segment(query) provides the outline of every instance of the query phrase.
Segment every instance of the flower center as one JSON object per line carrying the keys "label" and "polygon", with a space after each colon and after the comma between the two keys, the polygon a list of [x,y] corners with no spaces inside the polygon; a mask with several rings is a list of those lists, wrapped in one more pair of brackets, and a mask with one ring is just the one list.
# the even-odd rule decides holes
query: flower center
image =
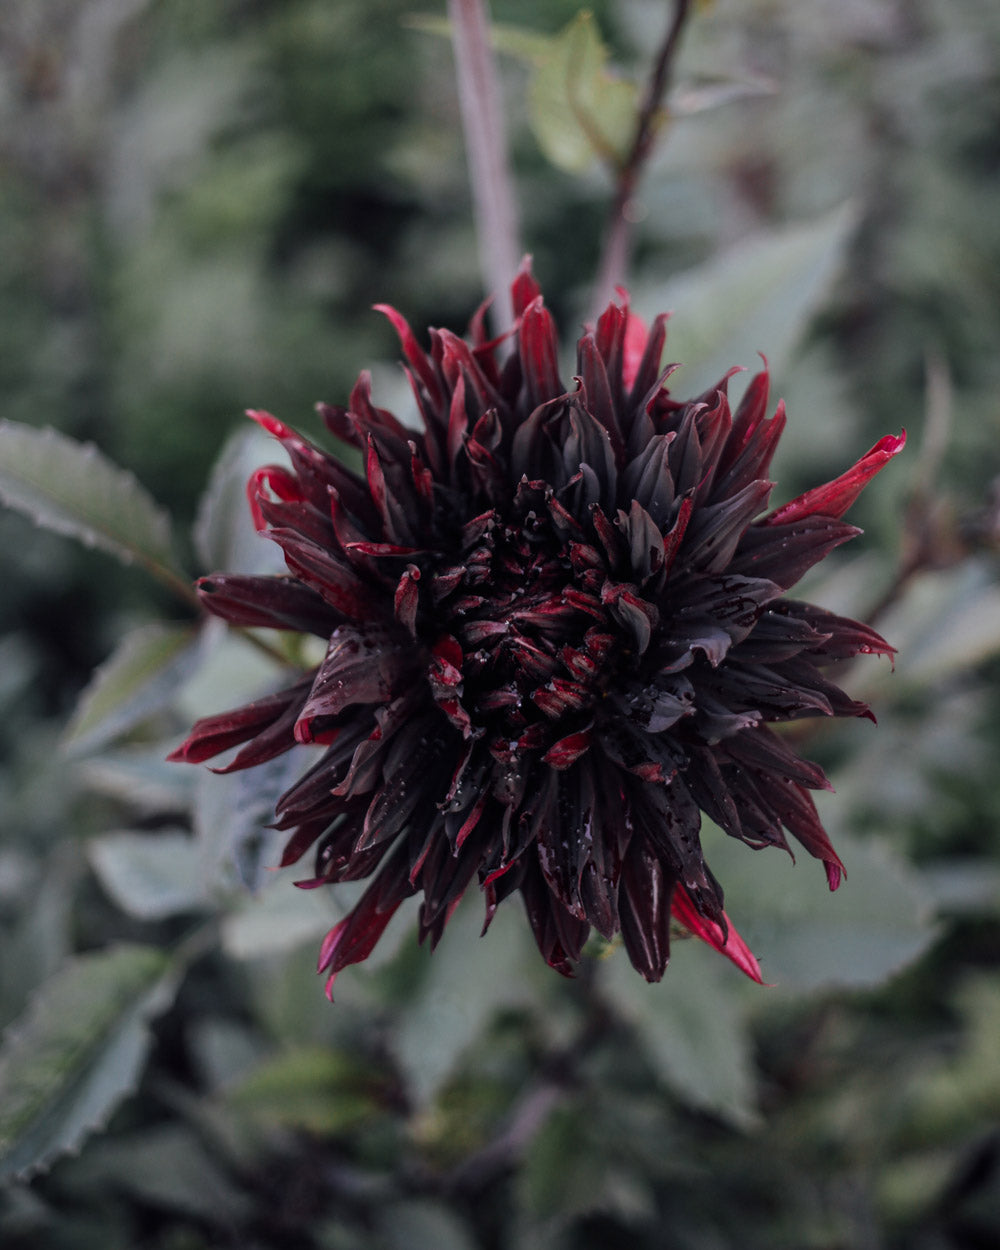
{"label": "flower center", "polygon": [[[448,627],[462,648],[463,703],[475,727],[522,749],[546,747],[568,729],[588,725],[608,677],[605,661],[614,641],[600,589],[606,573],[574,559],[573,547],[557,533],[548,516],[529,511],[521,520],[505,524],[492,515],[464,554],[460,581],[441,604]],[[438,579],[453,579],[455,570],[446,570]]]}

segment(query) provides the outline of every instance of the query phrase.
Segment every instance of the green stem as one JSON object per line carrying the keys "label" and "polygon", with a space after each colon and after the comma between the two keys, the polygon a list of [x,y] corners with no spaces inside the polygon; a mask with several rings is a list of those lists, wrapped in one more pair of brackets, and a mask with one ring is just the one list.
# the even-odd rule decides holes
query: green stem
{"label": "green stem", "polygon": [[[204,606],[193,587],[179,575],[166,566],[152,560],[140,559],[140,563],[145,570],[183,602],[186,607],[195,609],[199,615],[204,615]],[[230,626],[242,639],[273,661],[285,668],[294,667],[288,656],[280,650],[253,633],[246,627]]]}

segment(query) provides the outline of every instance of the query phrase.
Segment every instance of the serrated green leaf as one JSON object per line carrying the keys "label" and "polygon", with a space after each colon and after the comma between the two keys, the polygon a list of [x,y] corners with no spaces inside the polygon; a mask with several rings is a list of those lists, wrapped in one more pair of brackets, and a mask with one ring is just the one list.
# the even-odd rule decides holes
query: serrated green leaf
{"label": "serrated green leaf", "polygon": [[[744,240],[734,248],[700,266],[661,283],[638,282],[632,286],[633,308],[647,319],[666,309],[676,309],[668,331],[667,358],[682,363],[675,379],[684,394],[697,394],[716,383],[733,364],[756,369],[759,351],[766,353],[773,375],[780,378],[792,352],[827,293],[837,273],[856,218],[855,210],[848,204],[810,223],[795,225]],[[730,386],[734,401],[741,389],[738,377]]]}
{"label": "serrated green leaf", "polygon": [[[705,831],[705,854],[715,874],[725,883],[728,915],[759,959],[765,980],[781,989],[806,990],[834,987],[868,987],[880,984],[925,952],[935,934],[931,904],[915,873],[883,845],[860,841],[832,828],[833,820],[824,820],[847,870],[847,880],[831,894],[818,864],[803,851],[797,853],[797,863],[775,849],[753,851],[717,830]],[[834,796],[815,795],[821,818]]]}
{"label": "serrated green leaf", "polygon": [[149,1021],[168,1006],[176,989],[177,969],[166,954],[148,947],[123,945],[72,959],[42,987],[23,1016],[7,1032],[0,1053],[0,1179],[28,1176],[48,1166],[58,1155],[77,1150],[89,1134],[103,1126],[120,1102],[136,1087],[150,1044]]}
{"label": "serrated green leaf", "polygon": [[625,160],[634,137],[637,107],[636,84],[612,76],[607,69],[607,51],[591,13],[583,10],[552,41],[537,61],[538,68],[529,90],[530,122],[543,153],[558,167],[573,174],[584,171],[597,157],[614,166]]}
{"label": "serrated green leaf", "polygon": [[138,562],[148,568],[176,572],[172,555],[170,518],[132,474],[109,461],[93,444],[82,444],[49,428],[40,430],[22,423],[0,420],[0,501],[28,515],[36,524],[101,549],[126,563]]}
{"label": "serrated green leaf", "polygon": [[739,998],[739,973],[708,947],[694,939],[674,943],[670,964],[662,983],[649,985],[634,971],[621,950],[602,962],[599,969],[601,989],[636,1030],[643,1047],[667,1086],[686,1104],[712,1111],[745,1128],[756,1120],[750,1039]]}
{"label": "serrated green leaf", "polygon": [[123,911],[134,918],[152,921],[205,908],[209,902],[202,856],[194,839],[183,830],[160,830],[155,833],[112,832],[93,839],[88,846],[89,860],[104,889]]}
{"label": "serrated green leaf", "polygon": [[203,655],[202,636],[195,627],[149,624],[136,629],[123,639],[109,659],[99,666],[81,695],[75,712],[64,737],[64,745],[74,753],[88,752],[105,744],[169,704],[181,686],[196,668]]}
{"label": "serrated green leaf", "polygon": [[281,549],[255,530],[246,494],[246,483],[255,469],[270,463],[287,464],[287,456],[280,444],[257,426],[248,424],[248,428],[237,431],[226,443],[213,468],[208,485],[200,501],[193,531],[195,546],[206,571],[222,570],[235,574],[284,573],[286,569]]}

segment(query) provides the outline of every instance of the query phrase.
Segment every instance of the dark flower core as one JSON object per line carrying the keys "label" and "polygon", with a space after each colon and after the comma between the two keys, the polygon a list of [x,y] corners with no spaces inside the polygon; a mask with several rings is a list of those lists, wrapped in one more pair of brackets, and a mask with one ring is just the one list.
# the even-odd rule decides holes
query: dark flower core
{"label": "dark flower core", "polygon": [[785,420],[782,404],[767,418],[767,370],[753,378],[735,414],[730,411],[726,382],[690,401],[674,400],[661,370],[666,318],[646,331],[626,307],[611,306],[578,343],[576,376],[568,389],[558,378],[556,328],[526,265],[513,285],[516,326],[503,340],[487,341],[480,311],[466,341],[436,330],[425,353],[398,312],[384,308],[399,333],[423,429],[414,431],[371,403],[369,376],[362,374],[346,407],[319,406],[333,435],[362,452],[365,473],[356,474],[266,413],[249,414],[284,444],[291,466],[258,469],[248,487],[256,525],[283,548],[288,577],[209,576],[198,584],[205,606],[233,624],[310,632],[328,640],[324,662],[290,689],[199,723],[172,757],[197,763],[239,745],[225,771],[258,765],[304,742],[326,748],[313,766],[277,803],[277,828],[292,831],[282,863],[293,863],[315,844],[316,873],[303,888],[373,876],[362,900],[324,941],[319,966],[330,975],[367,957],[403,899],[422,892],[420,934],[436,943],[460,897],[475,878],[484,896],[487,926],[501,900],[519,891],[541,952],[551,966],[569,975],[592,928],[608,938],[620,932],[633,965],[649,980],[660,979],[668,961],[671,916],[760,980],[757,962],[725,917],[721,888],[705,864],[700,842],[701,813],[751,847],[787,846],[786,831],[824,864],[833,889],[843,869],[819,821],[808,790],[828,787],[822,769],[799,758],[768,725],[809,716],[869,716],[820,671],[859,652],[892,652],[872,629],[783,595],[807,570],[858,531],[840,519],[869,479],[903,447],[904,438],[886,437],[842,476],[770,512],[767,470]]}

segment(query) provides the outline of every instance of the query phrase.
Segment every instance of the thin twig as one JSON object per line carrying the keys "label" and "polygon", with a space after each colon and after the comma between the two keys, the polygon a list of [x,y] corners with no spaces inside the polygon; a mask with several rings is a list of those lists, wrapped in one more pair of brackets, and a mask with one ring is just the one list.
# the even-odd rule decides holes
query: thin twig
{"label": "thin twig", "polygon": [[595,312],[601,310],[614,293],[614,288],[625,278],[632,241],[632,216],[630,206],[646,164],[652,151],[663,101],[669,85],[671,73],[683,30],[692,8],[692,0],[674,0],[672,17],[655,63],[643,102],[637,117],[635,135],[629,154],[618,171],[615,196],[610,214],[594,295],[593,305]]}
{"label": "thin twig", "polygon": [[473,197],[481,271],[487,295],[492,295],[491,322],[497,334],[507,330],[512,322],[512,308],[509,289],[520,259],[516,208],[505,135],[500,87],[490,39],[486,0],[449,0],[459,97]]}
{"label": "thin twig", "polygon": [[941,464],[949,442],[952,423],[952,398],[951,375],[946,361],[937,351],[928,351],[925,360],[925,421],[922,441],[914,479],[906,509],[903,531],[904,543],[899,565],[892,581],[865,616],[867,623],[873,625],[880,621],[901,597],[913,578],[925,570],[955,563],[966,555],[952,532],[942,500],[934,490]]}

